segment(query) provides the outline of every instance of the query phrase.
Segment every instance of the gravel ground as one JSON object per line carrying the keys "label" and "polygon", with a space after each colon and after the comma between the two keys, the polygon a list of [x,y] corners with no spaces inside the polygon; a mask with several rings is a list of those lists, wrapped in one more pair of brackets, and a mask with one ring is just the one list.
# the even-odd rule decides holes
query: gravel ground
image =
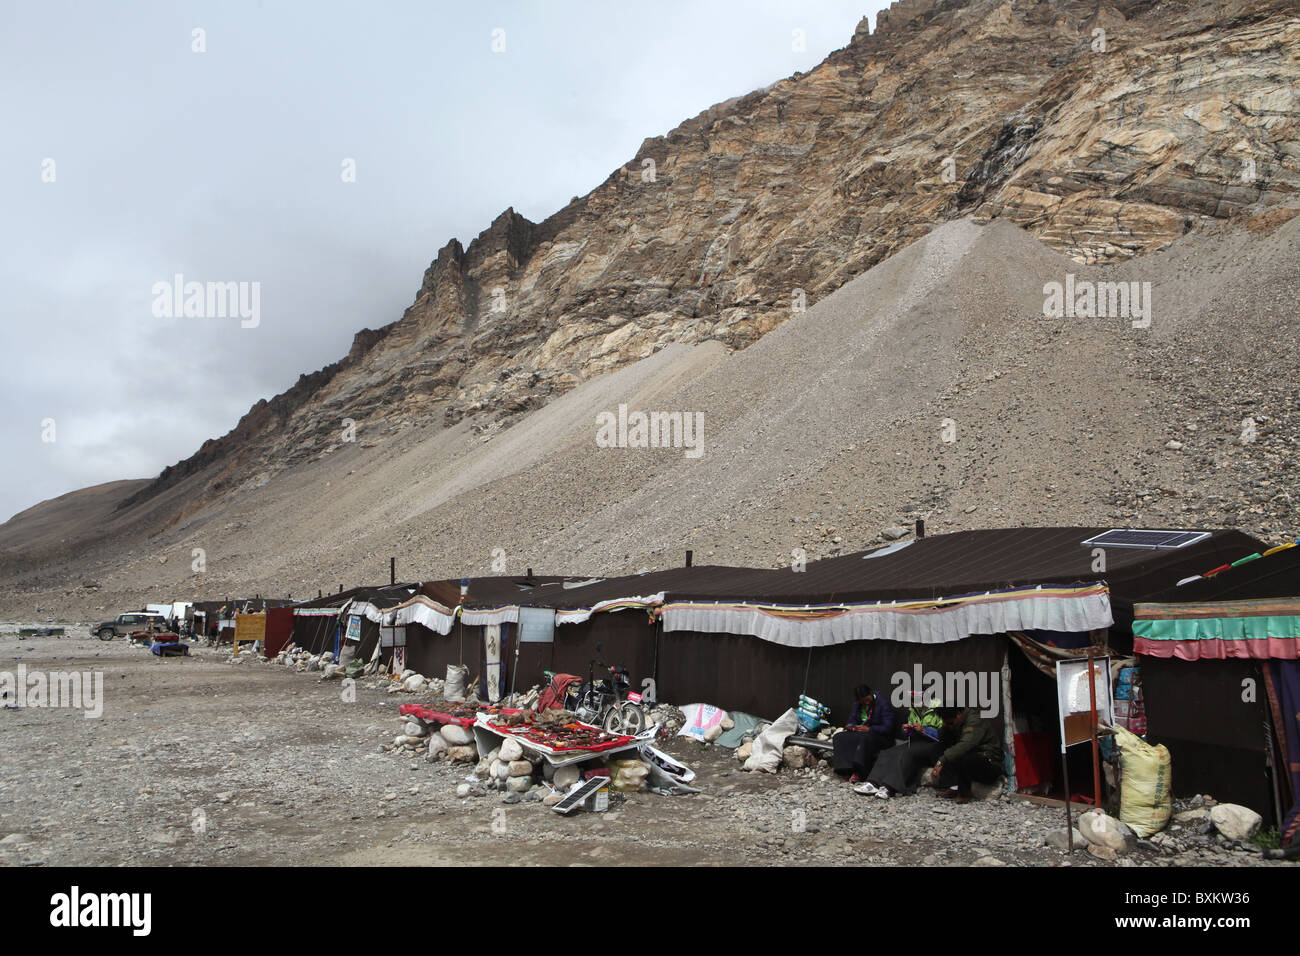
{"label": "gravel ground", "polygon": [[[0,632],[0,670],[93,670],[104,674],[104,711],[98,720],[72,710],[0,708],[0,865],[529,864],[853,864],[1109,865],[1077,852],[1071,860],[1042,844],[1046,832],[1061,828],[1061,810],[998,796],[958,808],[924,790],[916,796],[883,801],[857,795],[833,777],[813,771],[769,775],[741,773],[731,751],[673,738],[663,748],[696,770],[699,796],[612,795],[610,812],[563,818],[531,799],[505,806],[499,794],[455,796],[472,765],[436,763],[383,751],[399,728],[397,706],[423,697],[389,692],[376,681],[357,681],[355,702],[343,702],[339,683],[260,661],[228,663],[229,650],[197,646],[190,658],[160,659],[120,640],[104,643],[82,635],[85,625],[70,625],[70,636],[26,638]],[[1182,833],[1185,851],[1171,854],[1145,842],[1117,865],[1291,865],[1261,861],[1255,851],[1220,846],[1214,839]]]}

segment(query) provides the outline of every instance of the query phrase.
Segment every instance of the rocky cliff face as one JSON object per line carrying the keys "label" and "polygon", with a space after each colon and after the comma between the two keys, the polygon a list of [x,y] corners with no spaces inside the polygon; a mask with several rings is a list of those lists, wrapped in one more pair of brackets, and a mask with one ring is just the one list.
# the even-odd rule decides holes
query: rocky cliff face
{"label": "rocky cliff face", "polygon": [[813,70],[711,108],[662,137],[651,138],[598,188],[536,225],[509,209],[466,247],[454,239],[438,252],[404,316],[382,329],[361,331],[347,357],[252,410],[231,433],[206,445],[123,503],[135,506],[190,478],[184,511],[338,447],[350,419],[362,444],[408,423],[452,424],[467,418],[479,429],[539,406],[576,384],[673,344],[714,340],[741,349],[941,222],[971,213],[979,221],[1007,218],[1081,263],[1107,263],[1159,248],[1212,219],[1294,216],[1300,177],[1300,20],[1292,0],[1206,2],[1137,0],[901,0]]}

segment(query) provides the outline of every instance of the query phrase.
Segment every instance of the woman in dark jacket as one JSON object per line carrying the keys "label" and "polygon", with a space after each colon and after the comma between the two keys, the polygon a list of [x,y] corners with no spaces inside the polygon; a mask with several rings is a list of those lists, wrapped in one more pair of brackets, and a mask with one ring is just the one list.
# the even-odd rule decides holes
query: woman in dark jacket
{"label": "woman in dark jacket", "polygon": [[833,743],[833,767],[837,774],[855,784],[861,782],[870,771],[879,751],[894,744],[895,713],[888,700],[872,691],[869,685],[863,684],[856,688],[844,730],[834,736]]}

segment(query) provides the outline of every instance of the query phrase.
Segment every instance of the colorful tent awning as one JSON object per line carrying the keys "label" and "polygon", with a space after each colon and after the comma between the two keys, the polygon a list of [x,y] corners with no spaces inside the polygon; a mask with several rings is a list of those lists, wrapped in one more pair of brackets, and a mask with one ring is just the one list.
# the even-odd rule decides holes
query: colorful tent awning
{"label": "colorful tent awning", "polygon": [[1138,603],[1134,608],[1134,649],[1136,654],[1164,658],[1176,657],[1183,660],[1222,659],[1300,659],[1300,597],[1175,604]]}

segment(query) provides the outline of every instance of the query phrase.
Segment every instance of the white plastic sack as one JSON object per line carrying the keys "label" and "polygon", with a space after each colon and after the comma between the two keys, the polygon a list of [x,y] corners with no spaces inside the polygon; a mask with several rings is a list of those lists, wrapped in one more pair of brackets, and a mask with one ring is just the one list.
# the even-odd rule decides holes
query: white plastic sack
{"label": "white plastic sack", "polygon": [[776,721],[754,739],[750,756],[742,765],[744,770],[774,773],[780,768],[786,738],[797,732],[799,726],[795,709],[789,709]]}
{"label": "white plastic sack", "polygon": [[684,723],[677,735],[690,737],[704,743],[710,730],[721,725],[722,721],[727,718],[727,712],[715,706],[706,704],[688,704],[681,709],[684,715]]}
{"label": "white plastic sack", "polygon": [[465,689],[468,676],[468,669],[465,665],[453,664],[447,667],[444,691],[444,698],[449,701],[463,701],[465,697]]}

